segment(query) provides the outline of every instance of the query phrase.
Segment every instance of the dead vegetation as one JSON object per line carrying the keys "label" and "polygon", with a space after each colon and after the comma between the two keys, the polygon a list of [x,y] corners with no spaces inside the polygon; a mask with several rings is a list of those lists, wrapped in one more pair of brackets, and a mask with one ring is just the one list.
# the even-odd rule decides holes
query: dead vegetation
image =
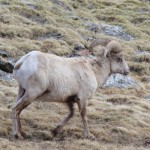
{"label": "dead vegetation", "polygon": [[[21,116],[22,126],[23,124],[23,130],[28,133],[24,141],[15,142],[12,137],[12,130],[11,109],[9,105],[13,103],[17,89],[13,86],[9,88],[7,84],[0,87],[2,88],[0,99],[1,99],[0,116],[1,121],[0,124],[0,134],[1,140],[0,145],[2,148],[11,149],[20,147],[20,149],[26,149],[27,145],[32,148],[36,148],[35,145],[36,144],[38,148],[47,149],[44,147],[50,147],[54,149],[69,149],[69,143],[71,143],[70,147],[74,149],[85,149],[89,147],[89,146],[93,149],[98,149],[102,147],[100,146],[107,148],[112,147],[114,150],[119,148],[124,149],[128,148],[135,149],[149,149],[150,131],[150,121],[149,117],[150,109],[150,105],[148,101],[142,98],[147,93],[144,91],[132,89],[121,89],[103,89],[101,93],[97,93],[93,99],[89,101],[88,112],[89,122],[89,126],[92,134],[94,134],[96,138],[93,142],[82,138],[82,128],[81,130],[82,123],[80,120],[79,114],[77,106],[75,108],[75,117],[71,119],[67,126],[65,126],[63,133],[54,138],[51,133],[51,131],[55,126],[60,119],[67,112],[66,105],[62,106],[61,104],[51,103],[34,103],[25,110],[23,112]],[[118,94],[119,91],[122,94]],[[81,146],[79,148],[77,144]],[[8,141],[9,145],[7,143]]]}
{"label": "dead vegetation", "polygon": [[[118,89],[114,88],[106,89],[101,89],[89,103],[88,110],[89,123],[91,132],[96,136],[96,140],[92,141],[82,138],[82,124],[77,110],[75,114],[75,117],[71,119],[67,126],[65,126],[63,134],[53,139],[50,131],[52,130],[61,117],[65,115],[67,111],[66,106],[53,103],[34,103],[21,114],[23,130],[29,134],[24,141],[14,141],[12,137],[12,130],[11,107],[14,103],[17,90],[17,86],[16,82],[8,83],[0,80],[0,149],[12,150],[20,149],[24,150],[29,149],[40,149],[44,150],[49,149],[79,149],[118,150],[148,150],[150,146],[150,102],[143,98],[150,93],[149,77],[150,71],[150,56],[146,54],[138,55],[137,52],[141,51],[150,52],[150,23],[149,18],[150,4],[148,1],[132,0],[121,0],[107,1],[103,0],[99,1],[81,0],[74,1],[68,0],[45,0],[41,1],[29,0],[0,0],[0,49],[7,51],[9,55],[17,59],[26,53],[33,50],[39,50],[50,53],[54,53],[58,55],[66,55],[72,52],[76,44],[81,44],[88,48],[92,39],[103,37],[119,40],[124,45],[125,51],[125,55],[131,69],[131,75],[143,83],[143,89]],[[89,22],[97,24],[103,23],[113,25],[118,25],[122,27],[124,31],[135,38],[131,41],[124,41],[112,36],[107,36],[100,32],[95,32],[91,31],[86,27]]]}

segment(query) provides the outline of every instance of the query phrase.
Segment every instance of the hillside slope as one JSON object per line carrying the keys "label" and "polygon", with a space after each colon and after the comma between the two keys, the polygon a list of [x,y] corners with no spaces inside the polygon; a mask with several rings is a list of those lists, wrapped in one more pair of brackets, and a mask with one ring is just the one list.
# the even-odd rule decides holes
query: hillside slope
{"label": "hillside slope", "polygon": [[92,40],[103,37],[119,40],[124,47],[125,57],[131,69],[130,75],[142,86],[137,88],[128,88],[124,89],[110,88],[99,89],[91,101],[89,101],[88,110],[89,124],[91,132],[97,138],[93,141],[82,138],[82,125],[80,116],[77,107],[75,115],[64,128],[63,134],[55,138],[51,135],[51,131],[59,121],[67,112],[66,106],[61,104],[49,103],[34,103],[21,113],[21,118],[23,129],[27,134],[27,138],[22,141],[15,141],[12,137],[11,125],[12,121],[11,116],[11,106],[15,103],[15,99],[17,92],[17,83],[13,80],[10,81],[0,80],[0,149],[20,149],[24,150],[29,149],[43,150],[52,149],[66,149],[64,150],[75,149],[82,150],[86,149],[109,150],[148,150],[150,147],[150,101],[148,100],[150,96],[150,8],[150,2],[146,0],[116,0],[112,1],[98,0],[12,0],[0,0],[0,58],[3,57],[2,52],[8,55],[3,59],[12,59],[15,61],[28,52],[34,50],[38,50],[49,53],[53,53],[59,55],[67,55],[72,54],[75,50],[84,49],[88,49]]}

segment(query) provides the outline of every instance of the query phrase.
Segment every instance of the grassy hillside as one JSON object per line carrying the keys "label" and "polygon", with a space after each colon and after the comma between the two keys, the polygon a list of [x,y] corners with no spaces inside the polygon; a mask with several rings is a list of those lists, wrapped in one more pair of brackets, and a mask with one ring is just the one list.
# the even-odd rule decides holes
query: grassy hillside
{"label": "grassy hillside", "polygon": [[[49,103],[34,103],[21,113],[21,119],[24,131],[27,132],[27,138],[22,141],[16,141],[12,139],[11,122],[11,106],[15,103],[15,99],[17,92],[17,85],[16,81],[8,82],[1,80],[0,85],[0,149],[20,149],[24,150],[29,149],[43,150],[52,149],[66,149],[64,150],[75,149],[82,150],[86,149],[109,150],[148,150],[150,147],[150,101],[144,98],[150,94],[150,37],[150,2],[145,0],[107,0],[56,0],[0,0],[0,50],[6,51],[8,55],[16,60],[26,53],[33,50],[38,50],[59,55],[67,55],[71,53],[77,45],[83,45],[87,50],[92,40],[97,38],[104,37],[115,39],[121,42],[124,47],[125,57],[131,69],[131,76],[140,83],[141,87],[137,88],[123,89],[111,88],[99,90],[89,103],[88,108],[89,125],[91,132],[95,135],[96,139],[92,141],[82,138],[82,125],[80,116],[77,107],[75,115],[64,128],[63,134],[53,138],[50,132],[60,120],[67,112],[66,106],[61,104]],[[124,32],[133,37],[133,39],[129,41],[118,38],[120,37],[107,35],[102,31],[101,24],[114,25],[122,27]],[[93,23],[95,28],[91,30]]]}

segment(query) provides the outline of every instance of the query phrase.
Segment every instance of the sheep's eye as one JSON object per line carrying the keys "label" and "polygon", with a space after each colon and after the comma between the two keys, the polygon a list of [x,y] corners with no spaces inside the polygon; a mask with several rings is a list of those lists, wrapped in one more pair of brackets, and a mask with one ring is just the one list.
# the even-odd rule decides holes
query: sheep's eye
{"label": "sheep's eye", "polygon": [[117,62],[122,62],[122,58],[117,58]]}

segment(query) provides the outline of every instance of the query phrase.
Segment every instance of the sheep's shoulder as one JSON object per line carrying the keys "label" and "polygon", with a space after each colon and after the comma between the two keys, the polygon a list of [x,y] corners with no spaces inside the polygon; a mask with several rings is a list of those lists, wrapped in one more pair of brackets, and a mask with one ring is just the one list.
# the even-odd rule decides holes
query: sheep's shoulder
{"label": "sheep's shoulder", "polygon": [[83,68],[85,68],[90,65],[89,61],[84,57],[79,57],[81,58],[76,58],[75,60],[75,64],[82,67]]}

